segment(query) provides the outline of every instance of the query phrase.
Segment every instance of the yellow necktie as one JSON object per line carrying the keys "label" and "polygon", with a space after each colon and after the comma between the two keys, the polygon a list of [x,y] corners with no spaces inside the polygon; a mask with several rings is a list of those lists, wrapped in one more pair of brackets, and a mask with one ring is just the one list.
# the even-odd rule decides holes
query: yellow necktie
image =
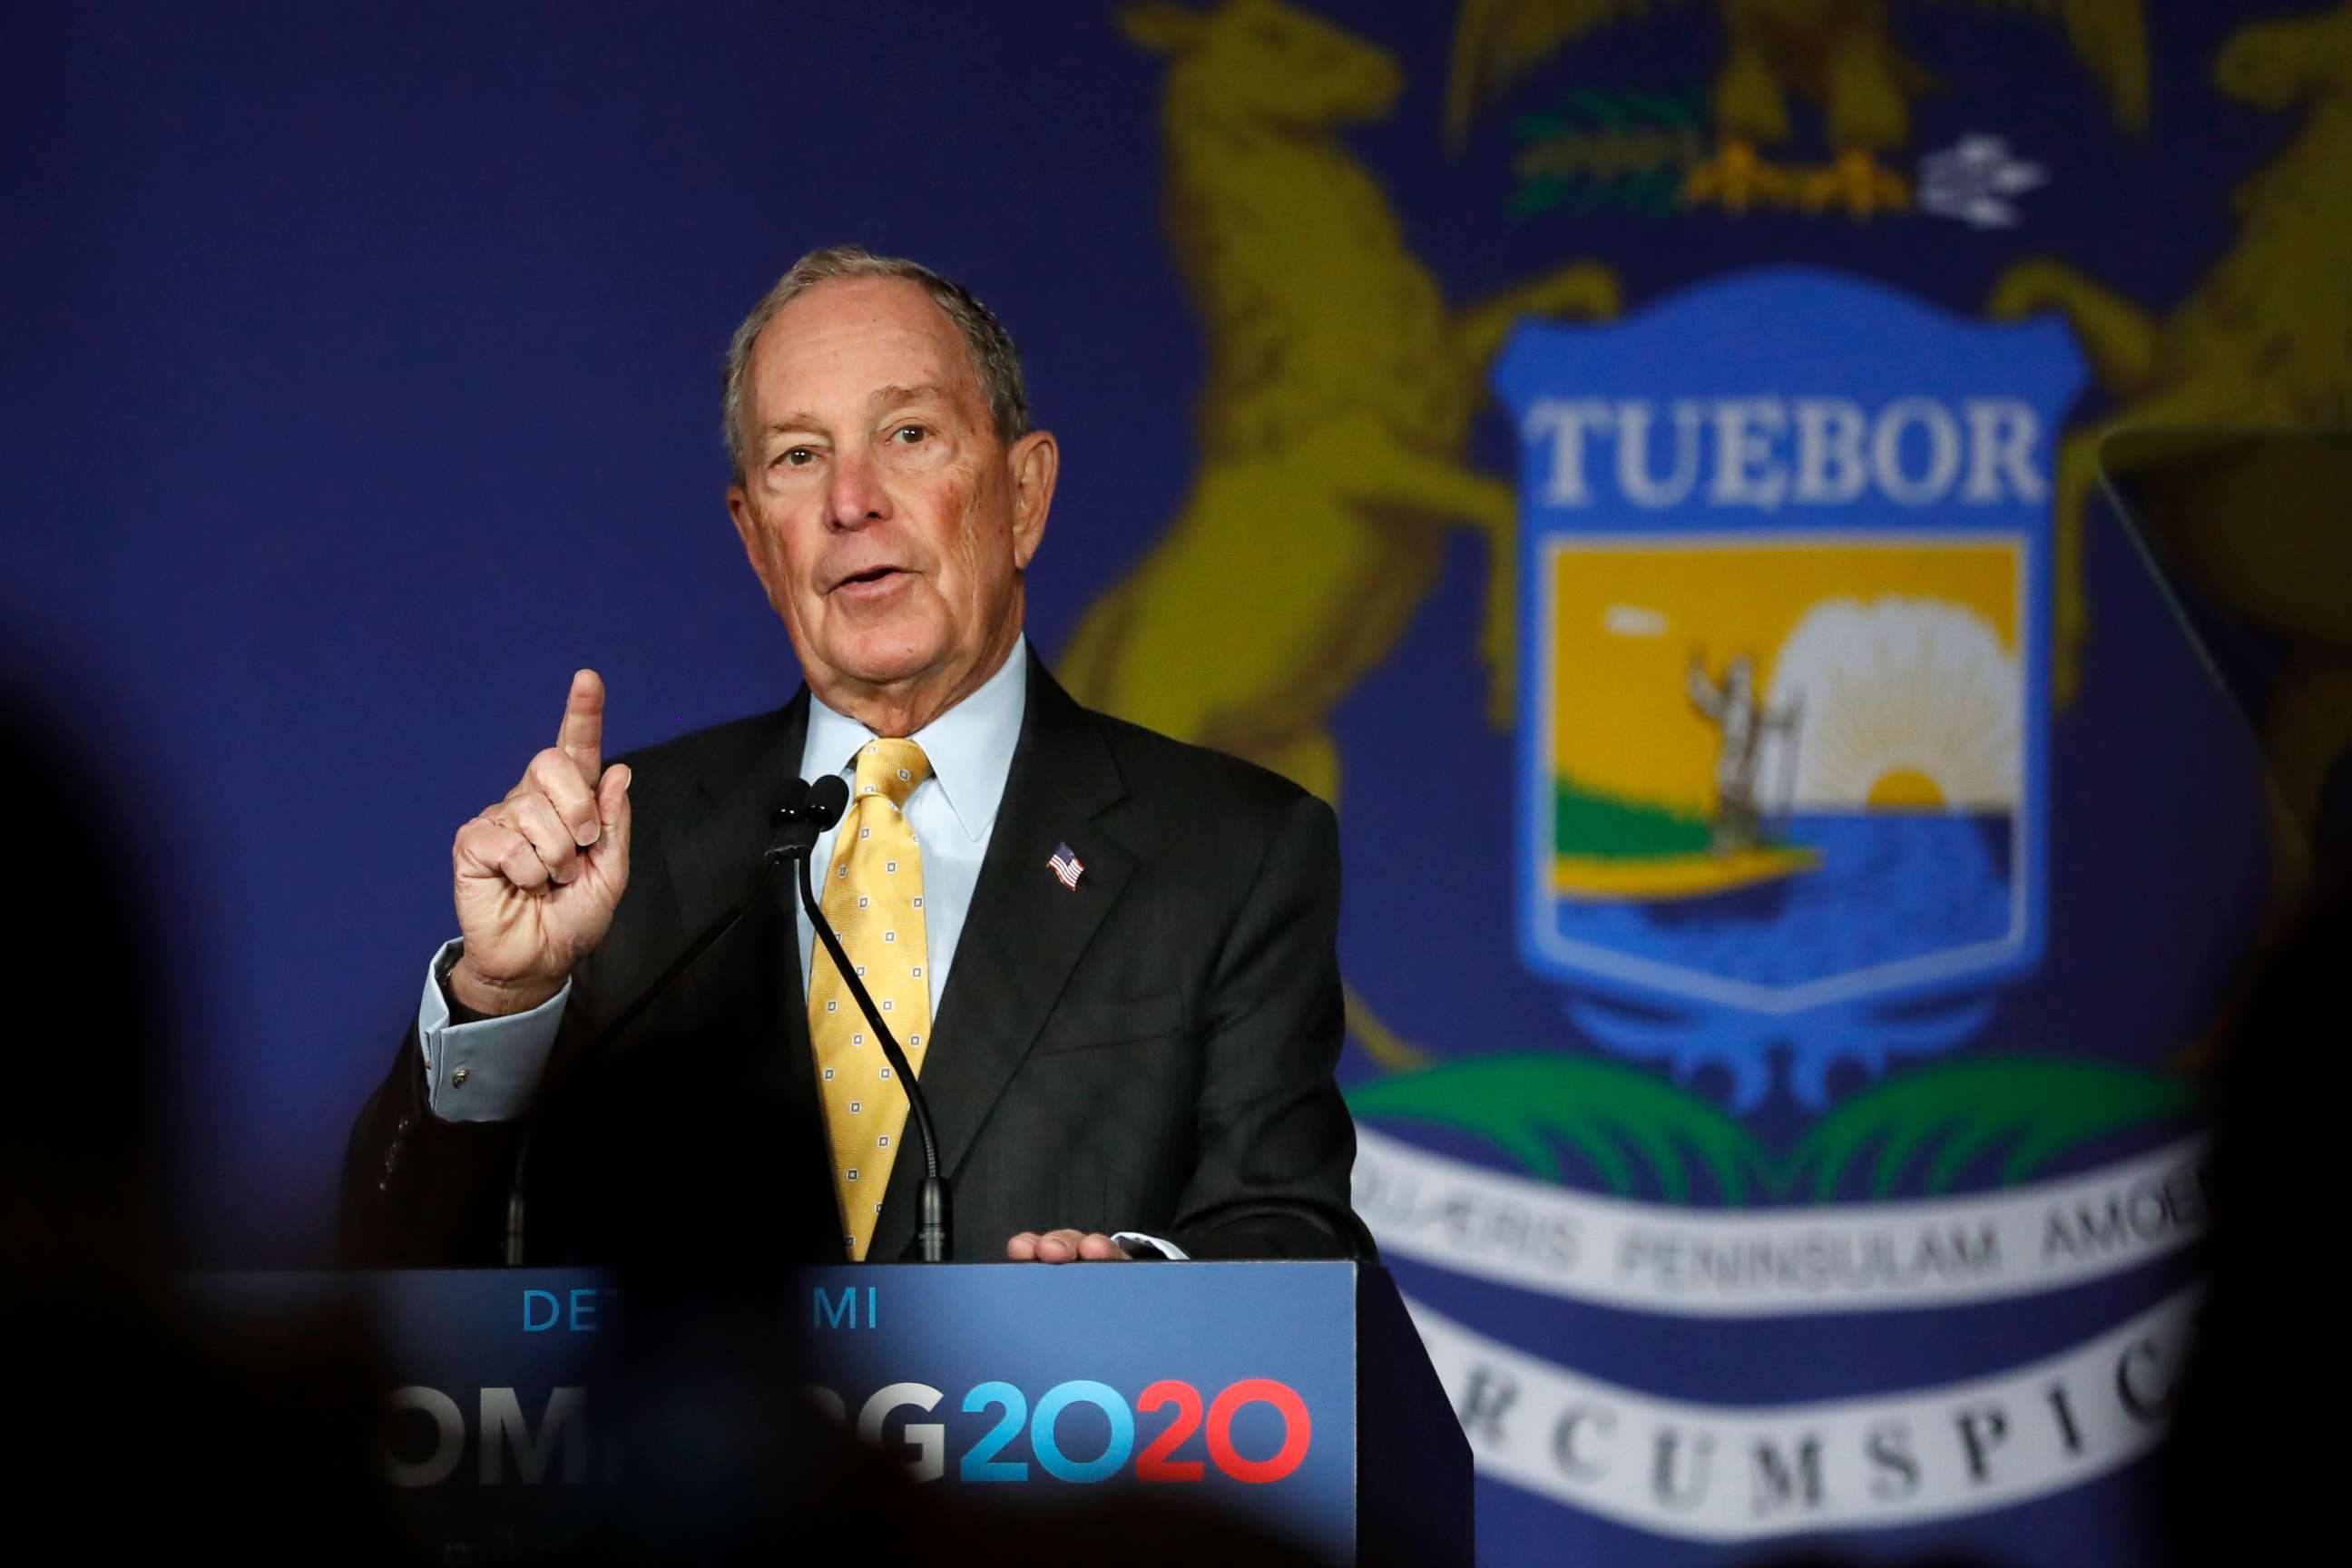
{"label": "yellow necktie", "polygon": [[[920,748],[909,740],[884,739],[869,742],[857,754],[854,795],[836,835],[820,904],[911,1067],[919,1072],[930,1028],[926,921],[919,847],[901,808],[931,770]],[[811,1035],[828,1131],[847,1258],[861,1262],[867,1252],[907,1114],[907,1097],[835,964],[820,942],[815,950],[809,995]]]}

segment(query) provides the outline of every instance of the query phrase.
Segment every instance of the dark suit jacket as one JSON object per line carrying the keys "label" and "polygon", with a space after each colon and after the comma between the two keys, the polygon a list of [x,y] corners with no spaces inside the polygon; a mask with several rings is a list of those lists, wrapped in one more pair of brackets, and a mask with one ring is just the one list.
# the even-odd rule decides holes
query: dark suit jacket
{"label": "dark suit jacket", "polygon": [[[1335,949],[1339,881],[1335,822],[1327,805],[1269,772],[1079,708],[1032,656],[1024,729],[922,1071],[954,1194],[952,1257],[1001,1261],[1010,1235],[1060,1226],[1161,1235],[1199,1258],[1371,1256],[1370,1239],[1348,1206],[1353,1129],[1331,1076],[1344,1028]],[[783,786],[797,775],[809,710],[805,689],[782,710],[688,735],[634,755],[632,880],[605,942],[579,969],[536,1111],[521,1123],[450,1123],[429,1111],[415,1026],[351,1136],[342,1193],[346,1263],[452,1267],[502,1260],[513,1173],[521,1153],[528,1262],[678,1261],[746,1268],[841,1258],[787,888],[777,890],[617,1038],[600,1035],[691,938],[750,890]],[[868,1255],[878,1260],[910,1256],[921,1157],[910,1121]],[[1063,842],[1085,863],[1076,889],[1066,889],[1046,865]]]}

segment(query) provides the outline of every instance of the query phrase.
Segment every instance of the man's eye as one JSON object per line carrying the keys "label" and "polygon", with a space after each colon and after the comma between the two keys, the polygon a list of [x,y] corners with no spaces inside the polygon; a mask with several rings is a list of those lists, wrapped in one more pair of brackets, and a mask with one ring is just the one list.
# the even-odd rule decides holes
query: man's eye
{"label": "man's eye", "polygon": [[814,454],[811,449],[804,447],[797,447],[782,453],[780,460],[785,465],[791,467],[803,467],[814,461]]}
{"label": "man's eye", "polygon": [[927,438],[929,433],[926,428],[918,425],[907,425],[897,428],[892,435],[892,439],[903,445],[911,445],[919,443]]}

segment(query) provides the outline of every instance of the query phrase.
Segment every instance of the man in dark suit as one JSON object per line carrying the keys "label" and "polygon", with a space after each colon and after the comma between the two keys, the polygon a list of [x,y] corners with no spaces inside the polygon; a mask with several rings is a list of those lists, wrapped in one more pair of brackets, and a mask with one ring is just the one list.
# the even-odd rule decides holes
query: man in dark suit
{"label": "man in dark suit", "polygon": [[894,1016],[932,1108],[956,1198],[953,1257],[980,1261],[1370,1255],[1347,1199],[1353,1131],[1330,1075],[1340,1043],[1336,826],[1328,807],[1272,773],[1080,709],[1023,641],[1024,575],[1042,540],[1059,463],[1053,436],[1029,429],[1017,359],[1000,325],[969,293],[915,265],[843,249],[813,252],[782,279],[736,333],[726,378],[731,516],[809,682],[781,711],[687,736],[606,766],[601,755],[604,686],[592,670],[575,676],[557,744],[537,754],[512,792],[460,828],[452,852],[461,937],[436,958],[418,1018],[352,1133],[343,1184],[346,1261],[415,1265],[499,1262],[519,1231],[529,1260],[786,1263],[908,1255],[921,1151],[898,1157],[906,1102],[788,890],[781,887],[624,1030],[610,1027],[693,933],[747,895],[790,781],[839,770],[856,796],[811,862],[852,962]]}

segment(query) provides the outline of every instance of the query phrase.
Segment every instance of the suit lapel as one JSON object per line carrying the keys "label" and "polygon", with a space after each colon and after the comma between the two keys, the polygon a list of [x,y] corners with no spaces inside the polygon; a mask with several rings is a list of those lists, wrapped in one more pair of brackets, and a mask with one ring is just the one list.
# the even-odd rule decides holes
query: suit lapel
{"label": "suit lapel", "polygon": [[[787,783],[798,777],[810,702],[805,688],[774,719],[749,760],[736,768],[708,773],[697,781],[702,796],[701,814],[677,838],[664,858],[682,932],[692,932],[743,898],[772,834],[772,816]],[[747,925],[762,912],[755,910]]]}
{"label": "suit lapel", "polygon": [[[685,946],[750,892],[771,830],[771,816],[785,781],[794,776],[806,728],[806,693],[766,718],[722,752],[674,763],[692,770],[691,788],[664,798],[658,822],[641,817],[634,876],[611,938],[598,955],[593,1027],[601,1031],[653,982]],[[723,981],[742,994],[770,994],[766,962],[747,965],[745,956],[767,952],[758,944],[773,937],[773,910],[764,904],[748,912],[742,922],[676,983],[681,995]],[[628,1052],[678,1003],[679,995],[666,995],[627,1035],[603,1042],[606,1051]]]}
{"label": "suit lapel", "polygon": [[[773,1236],[813,1237],[837,1235],[838,1218],[814,1079],[813,1058],[796,947],[796,868],[786,868],[765,898],[702,963],[721,966],[716,983],[727,988],[719,1007],[743,1047],[742,1077],[736,1089],[772,1110],[767,1120],[775,1129],[776,1202],[792,1205],[822,1205],[822,1215],[797,1227],[775,1215]],[[745,897],[773,833],[773,815],[788,783],[798,778],[810,710],[806,688],[779,714],[746,763],[714,767],[697,780],[701,796],[698,818],[675,840],[663,860],[673,917],[659,962]]]}
{"label": "suit lapel", "polygon": [[[952,1177],[998,1097],[1022,1063],[1094,934],[1136,868],[1134,857],[1095,821],[1126,792],[1097,720],[1066,695],[1033,652],[1023,730],[919,1079],[939,1132],[942,1170]],[[907,1145],[895,1163],[869,1258],[898,1258],[910,1240],[922,1162],[919,1146]],[[1086,867],[1076,889],[1066,887],[1047,863],[1066,842]]]}

